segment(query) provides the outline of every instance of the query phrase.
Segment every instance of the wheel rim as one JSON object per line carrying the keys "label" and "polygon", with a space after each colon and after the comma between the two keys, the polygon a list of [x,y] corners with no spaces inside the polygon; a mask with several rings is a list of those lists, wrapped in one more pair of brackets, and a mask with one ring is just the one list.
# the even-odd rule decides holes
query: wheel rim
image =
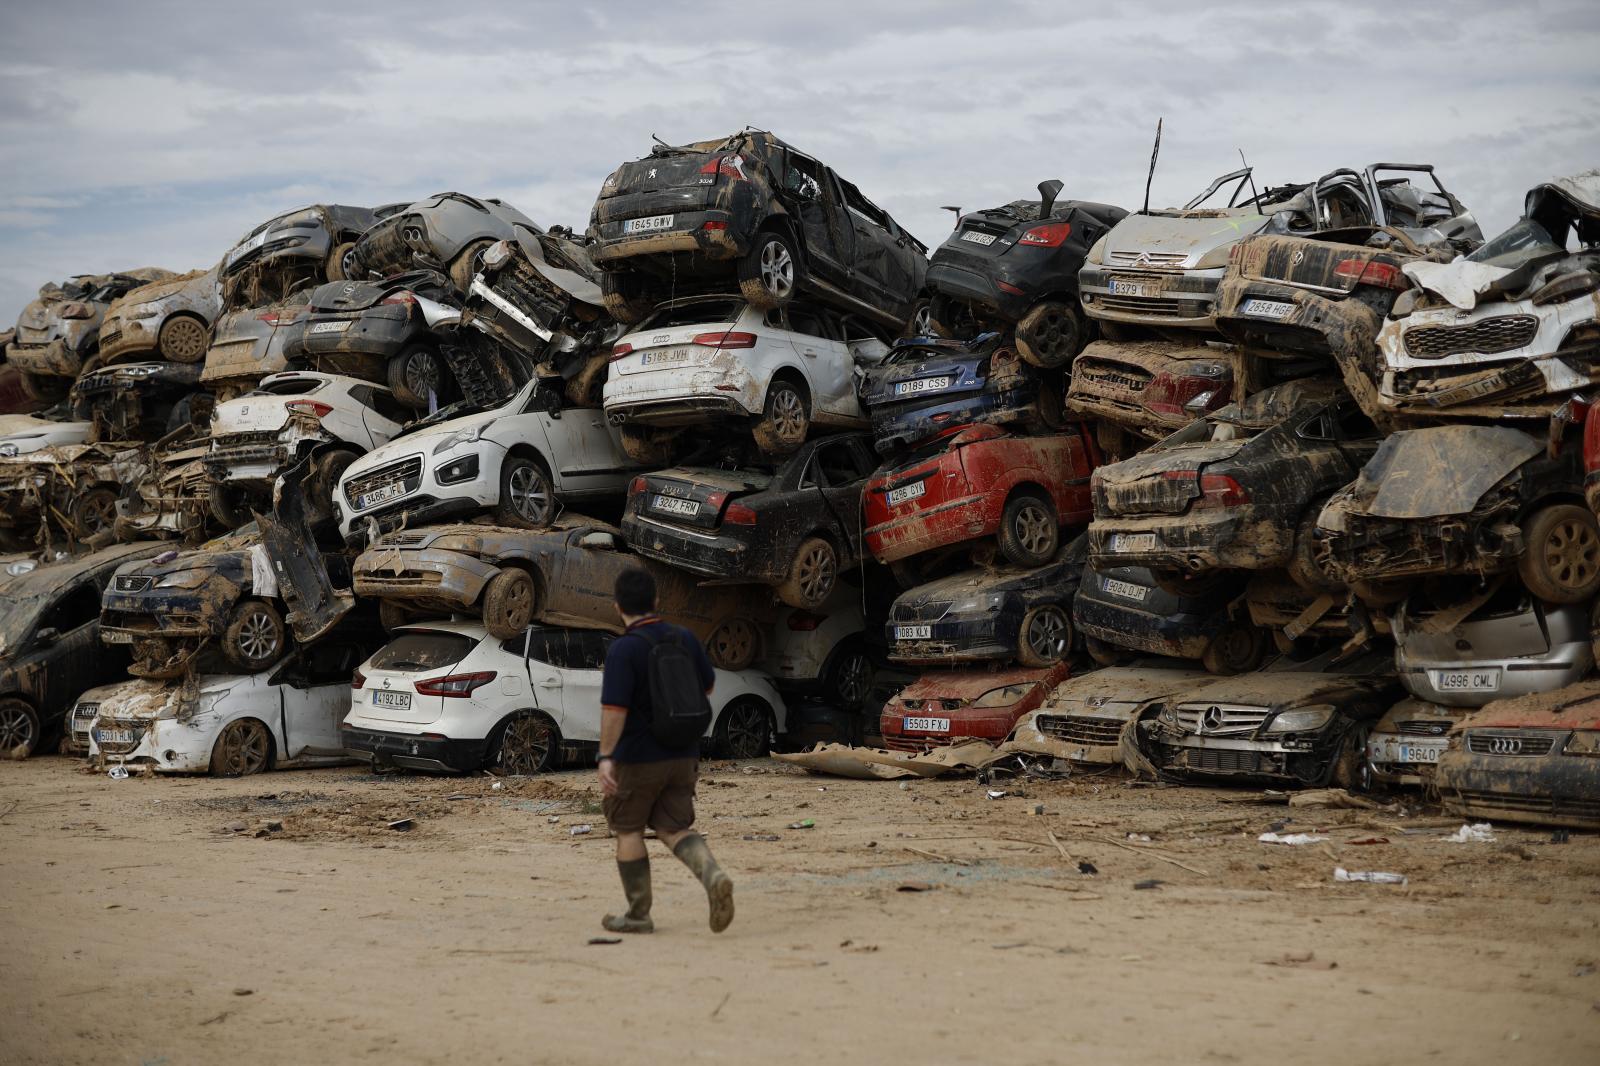
{"label": "wheel rim", "polygon": [[856,705],[864,701],[870,686],[872,668],[870,659],[862,653],[853,653],[841,665],[837,687],[837,694],[843,704]]}
{"label": "wheel rim", "polygon": [[1040,356],[1051,362],[1057,362],[1071,355],[1076,339],[1076,330],[1068,315],[1061,311],[1051,311],[1041,317],[1032,333],[1033,346]]}
{"label": "wheel rim", "polygon": [[341,256],[340,263],[340,268],[346,280],[353,280],[358,266],[354,245]]}
{"label": "wheel rim", "polygon": [[531,465],[523,465],[514,469],[508,481],[508,488],[511,498],[512,507],[519,516],[532,523],[545,523],[552,502],[549,487],[541,473]]}
{"label": "wheel rim", "polygon": [[270,745],[265,727],[259,722],[249,720],[230,723],[223,735],[223,773],[232,776],[241,776],[256,772],[265,765]]}
{"label": "wheel rim", "polygon": [[1547,569],[1556,582],[1568,589],[1580,589],[1592,580],[1600,563],[1600,541],[1587,523],[1575,518],[1558,523],[1547,538],[1544,555]]}
{"label": "wheel rim", "polygon": [[1030,622],[1026,636],[1031,651],[1040,658],[1049,660],[1058,659],[1064,654],[1068,626],[1064,613],[1058,608],[1051,607],[1040,610]]}
{"label": "wheel rim", "polygon": [[184,317],[170,321],[164,331],[163,346],[168,359],[184,362],[192,361],[204,353],[206,332],[205,327],[195,319]]}
{"label": "wheel rim", "polygon": [[528,581],[516,581],[509,585],[501,600],[501,617],[505,625],[509,628],[520,630],[526,627],[531,617],[532,601],[530,585]]}
{"label": "wheel rim", "polygon": [[408,390],[418,397],[424,399],[437,388],[439,377],[438,367],[432,356],[426,353],[416,353],[407,359],[403,369],[403,379]]}
{"label": "wheel rim", "polygon": [[1254,641],[1251,634],[1241,626],[1223,630],[1217,638],[1219,657],[1228,667],[1237,670],[1241,669],[1250,657],[1254,647]]}
{"label": "wheel rim", "polygon": [[797,562],[798,585],[804,597],[813,604],[822,602],[832,590],[836,575],[834,553],[827,546],[817,545],[806,552]]}
{"label": "wheel rim", "polygon": [[1029,504],[1018,511],[1014,525],[1017,542],[1030,554],[1037,556],[1047,551],[1054,532],[1052,520],[1040,506]]}
{"label": "wheel rim", "polygon": [[115,499],[108,494],[92,494],[85,500],[80,511],[80,526],[85,535],[91,536],[111,528],[115,520]]}
{"label": "wheel rim", "polygon": [[728,751],[736,758],[749,758],[758,756],[766,739],[766,714],[757,704],[740,701],[726,709],[723,714],[726,721],[724,732]]}
{"label": "wheel rim", "polygon": [[713,645],[720,661],[727,663],[744,663],[753,655],[754,634],[750,626],[744,621],[729,622],[719,629],[714,638]]}
{"label": "wheel rim", "polygon": [[510,775],[525,775],[539,772],[546,764],[551,747],[550,729],[547,723],[532,716],[524,716],[507,724],[501,743],[501,769]]}
{"label": "wheel rim", "polygon": [[925,304],[918,309],[912,320],[912,328],[915,336],[931,336],[933,316],[930,305]]}
{"label": "wheel rim", "polygon": [[804,404],[798,393],[791,388],[783,386],[774,394],[772,408],[772,420],[778,436],[785,441],[803,441],[806,425]]}
{"label": "wheel rim", "polygon": [[274,655],[278,651],[279,638],[274,620],[261,610],[256,610],[248,614],[244,619],[239,630],[238,645],[245,657],[252,661],[262,661]]}
{"label": "wheel rim", "polygon": [[15,706],[0,707],[0,754],[6,754],[20,747],[31,747],[34,741],[34,730],[31,718],[22,708]]}
{"label": "wheel rim", "polygon": [[794,278],[794,264],[788,249],[781,242],[769,241],[763,246],[760,257],[760,275],[763,286],[769,294],[780,299],[786,298],[793,292]]}

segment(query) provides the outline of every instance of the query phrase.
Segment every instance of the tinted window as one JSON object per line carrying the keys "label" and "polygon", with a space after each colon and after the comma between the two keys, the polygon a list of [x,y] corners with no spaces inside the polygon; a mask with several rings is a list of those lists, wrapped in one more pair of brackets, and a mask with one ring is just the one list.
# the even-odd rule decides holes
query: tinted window
{"label": "tinted window", "polygon": [[292,378],[267,383],[255,391],[254,395],[274,395],[285,396],[306,395],[314,392],[323,387],[325,382],[319,379],[311,378]]}
{"label": "tinted window", "polygon": [[305,678],[312,684],[331,684],[348,682],[351,678],[355,667],[359,664],[361,657],[356,647],[342,641],[321,641],[306,651],[303,657]]}
{"label": "tinted window", "polygon": [[[571,630],[533,630],[528,637],[528,658],[560,669],[602,669],[605,653],[612,639],[612,635],[593,631]],[[523,652],[523,637],[515,637],[504,642],[502,648],[520,656]]]}
{"label": "tinted window", "polygon": [[843,486],[867,477],[872,471],[856,448],[853,440],[842,440],[827,444],[818,449],[815,464],[819,466],[827,484],[835,486]]}
{"label": "tinted window", "polygon": [[436,669],[450,666],[464,658],[476,645],[476,641],[464,635],[437,631],[408,631],[402,633],[375,655],[371,662],[371,668],[382,670],[411,671]]}
{"label": "tinted window", "polygon": [[1360,441],[1381,439],[1382,434],[1367,415],[1355,404],[1347,404],[1341,406],[1334,414],[1339,435],[1343,440]]}
{"label": "tinted window", "polygon": [[41,618],[40,629],[52,628],[63,634],[98,619],[100,612],[101,597],[94,585],[84,585],[75,589],[51,606]]}
{"label": "tinted window", "polygon": [[833,339],[836,333],[826,316],[808,309],[793,307],[788,309],[788,318],[792,332],[823,338]]}
{"label": "tinted window", "polygon": [[360,403],[389,421],[403,424],[411,417],[411,413],[399,404],[387,390],[381,390],[369,385],[363,385],[350,388],[350,395]]}
{"label": "tinted window", "polygon": [[638,332],[665,327],[711,324],[734,323],[745,308],[743,301],[731,299],[725,300],[707,300],[696,300],[662,309],[654,316],[646,320],[637,328]]}

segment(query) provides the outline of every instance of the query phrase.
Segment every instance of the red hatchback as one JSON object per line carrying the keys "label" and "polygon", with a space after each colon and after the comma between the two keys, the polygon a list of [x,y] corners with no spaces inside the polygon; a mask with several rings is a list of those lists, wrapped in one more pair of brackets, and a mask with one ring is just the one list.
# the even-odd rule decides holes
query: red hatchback
{"label": "red hatchback", "polygon": [[881,467],[868,482],[863,497],[866,547],[879,562],[890,564],[932,550],[997,537],[999,551],[1011,564],[1027,567],[1044,566],[1057,554],[1061,527],[1085,524],[1093,517],[1089,478],[1101,459],[1091,429],[1077,422],[1060,433],[1039,436],[1019,435],[999,426],[977,425],[951,430],[923,444],[892,465]]}
{"label": "red hatchback", "polygon": [[964,740],[977,738],[999,745],[1022,716],[1039,707],[1047,696],[1070,675],[1066,662],[1059,662],[1045,669],[971,669],[928,672],[888,701],[880,715],[880,730],[885,748],[918,752]]}

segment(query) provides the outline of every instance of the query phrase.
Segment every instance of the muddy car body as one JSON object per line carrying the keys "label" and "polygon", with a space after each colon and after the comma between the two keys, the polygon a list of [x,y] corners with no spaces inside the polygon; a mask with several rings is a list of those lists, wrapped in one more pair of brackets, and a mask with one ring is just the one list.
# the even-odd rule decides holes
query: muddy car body
{"label": "muddy car body", "polygon": [[113,531],[119,541],[175,539],[196,543],[221,530],[211,530],[212,518],[209,503],[210,483],[203,463],[210,443],[194,426],[183,426],[152,444],[146,470],[137,480],[123,486],[121,498],[117,502]]}
{"label": "muddy car body", "polygon": [[1446,810],[1473,819],[1600,830],[1600,682],[1591,680],[1559,690],[1491,703],[1460,722],[1447,750],[1439,759],[1433,779]]}
{"label": "muddy car body", "polygon": [[1455,417],[1546,419],[1570,395],[1600,383],[1600,170],[1535,187],[1527,194],[1525,218],[1466,257],[1448,263],[1412,262],[1403,271],[1419,287],[1397,300],[1378,337],[1380,404],[1396,413],[1428,418]]}
{"label": "muddy car body", "polygon": [[656,578],[661,612],[693,631],[705,644],[714,664],[726,669],[744,669],[761,654],[761,629],[775,612],[739,588],[702,588],[689,575],[621,550],[621,534],[612,528],[575,519],[556,528],[536,531],[474,525],[448,525],[388,533],[355,559],[352,587],[356,595],[388,601],[391,611],[453,613],[477,610],[490,633],[515,635],[533,621],[621,632],[623,627],[610,606],[615,578],[627,567],[644,567]]}
{"label": "muddy car body", "polygon": [[1096,202],[1057,199],[1061,182],[1043,182],[1040,200],[1024,200],[959,216],[955,230],[932,255],[927,274],[933,319],[946,329],[1015,328],[1019,350],[1033,365],[1052,368],[1066,366],[1091,336],[1078,299],[1078,275],[1088,249],[1128,213],[1124,209]]}
{"label": "muddy car body", "polygon": [[1211,674],[1244,673],[1257,667],[1270,647],[1267,633],[1235,609],[1239,587],[1226,584],[1191,592],[1164,589],[1148,569],[1137,567],[1113,567],[1102,570],[1085,569],[1071,608],[1075,628],[1085,642],[1092,657],[1103,663],[1121,658],[1115,649],[1201,661]]}
{"label": "muddy car body", "polygon": [[79,376],[69,395],[73,416],[93,424],[95,439],[105,441],[153,441],[196,419],[203,421],[211,403],[211,396],[200,389],[200,365],[165,362],[121,363],[93,369]]}
{"label": "muddy car body", "polygon": [[195,271],[135,288],[110,304],[99,329],[99,366],[158,358],[175,363],[199,363],[208,348],[212,325],[223,310],[218,266],[206,271]]}
{"label": "muddy car body", "polygon": [[885,704],[878,723],[885,747],[892,750],[925,751],[967,739],[982,739],[996,744],[1008,735],[1019,718],[1038,707],[1048,694],[1069,676],[1067,663],[1059,662],[1047,667],[995,670],[980,668],[926,672]]}
{"label": "muddy car body", "polygon": [[459,295],[466,293],[488,247],[498,241],[517,239],[519,231],[537,235],[545,231],[515,208],[495,198],[481,199],[457,192],[443,192],[400,208],[366,230],[355,244],[346,278],[380,279],[419,269],[446,273]]}
{"label": "muddy car body", "polygon": [[56,421],[26,416],[0,418],[0,458],[9,458],[63,445],[76,445],[89,443],[93,430],[92,423],[84,421]]}
{"label": "muddy car body", "polygon": [[14,550],[24,550],[63,538],[70,544],[96,543],[112,535],[117,500],[123,486],[135,483],[147,472],[149,458],[146,448],[127,444],[93,443],[48,447],[0,461],[0,544]]}
{"label": "muddy car body", "polygon": [[667,293],[669,282],[697,278],[710,287],[737,279],[746,297],[764,311],[803,293],[840,311],[859,313],[897,331],[911,315],[924,286],[927,249],[852,185],[828,168],[766,132],[746,130],[726,138],[678,147],[658,145],[648,157],[622,165],[604,181],[589,222],[595,261],[607,272],[603,278],[608,306],[620,321],[634,321]]}
{"label": "muddy car body", "polygon": [[969,343],[925,337],[898,341],[883,360],[865,374],[860,386],[861,401],[870,418],[878,452],[886,456],[914,445],[947,428],[975,423],[998,424],[1036,422],[1051,426],[1060,422],[1061,394],[1057,382],[1024,363],[1016,352],[997,334],[986,334]]}
{"label": "muddy car body", "polygon": [[37,399],[60,399],[85,365],[97,354],[101,323],[110,305],[121,296],[147,283],[172,277],[171,272],[157,268],[141,268],[120,273],[74,277],[62,285],[42,286],[36,299],[27,305],[19,317],[13,338],[6,350],[6,362],[21,372],[20,384]]}
{"label": "muddy car body", "polygon": [[1344,664],[1335,664],[1333,652],[1300,663],[1281,658],[1262,671],[1215,680],[1171,696],[1139,726],[1141,748],[1163,773],[1200,780],[1265,780],[1319,787],[1330,784],[1347,788],[1359,787],[1369,725],[1394,703],[1400,692],[1387,656],[1371,653]]}
{"label": "muddy car body", "polygon": [[1600,590],[1600,530],[1593,512],[1582,505],[1579,450],[1572,441],[1552,459],[1545,440],[1507,426],[1455,425],[1400,431],[1387,438],[1353,484],[1329,500],[1316,521],[1317,559],[1324,571],[1346,584],[1363,583],[1375,587],[1441,574],[1491,575],[1516,569],[1531,594],[1558,604],[1583,602]]}
{"label": "muddy car body", "polygon": [[1074,361],[1066,402],[1067,411],[1109,422],[1150,440],[1162,438],[1202,416],[1243,398],[1250,390],[1249,356],[1234,348],[1210,343],[1155,340],[1126,342],[1092,341]]}
{"label": "muddy car body", "polygon": [[840,573],[857,565],[863,555],[859,521],[862,491],[875,464],[867,438],[861,434],[842,434],[805,442],[795,454],[770,470],[680,467],[638,476],[632,482],[621,528],[631,548],[639,554],[724,583],[752,582],[772,586],[780,600],[793,607],[818,608],[834,591]]}
{"label": "muddy car body", "polygon": [[1378,446],[1378,431],[1331,378],[1295,381],[1274,387],[1206,417],[1128,460],[1098,468],[1093,479],[1095,518],[1090,527],[1090,561],[1097,567],[1144,566],[1164,575],[1229,569],[1264,570],[1288,566],[1299,543],[1305,542],[1323,498],[1350,481]]}
{"label": "muddy car body", "polygon": [[889,609],[885,630],[889,659],[900,663],[937,666],[979,662],[1015,662],[1036,669],[1065,660],[1075,644],[1071,608],[1083,567],[1082,542],[1065,545],[1056,561],[1038,569],[975,569],[934,581],[901,594]]}
{"label": "muddy car body", "polygon": [[822,607],[815,609],[794,608],[781,613],[772,625],[756,668],[767,675],[788,700],[812,698],[849,713],[861,710],[876,679],[881,644],[866,629],[859,590],[842,586]]}
{"label": "muddy car body", "polygon": [[1171,659],[1154,659],[1091,671],[1063,681],[1049,693],[1040,708],[1019,720],[999,751],[1048,759],[1069,769],[1084,766],[1104,767],[1124,765],[1126,753],[1133,745],[1124,746],[1124,734],[1133,728],[1145,706],[1213,679],[1208,674],[1186,668],[1187,664]]}
{"label": "muddy car body", "polygon": [[251,389],[264,376],[288,369],[285,345],[294,334],[294,324],[306,314],[311,290],[309,286],[303,286],[282,297],[253,306],[245,304],[231,305],[215,323],[211,344],[206,353],[200,381],[221,400],[229,399]]}
{"label": "muddy car body", "polygon": [[225,292],[234,288],[245,273],[322,277],[330,282],[352,276],[355,263],[353,252],[358,238],[380,220],[394,211],[399,205],[372,208],[320,204],[301,208],[270,219],[245,234],[223,258],[218,270]]}
{"label": "muddy car body", "polygon": [[1448,747],[1448,733],[1472,712],[1467,708],[1443,706],[1413,696],[1398,702],[1373,724],[1367,738],[1364,787],[1380,786],[1391,787],[1426,785],[1432,782],[1435,766]]}

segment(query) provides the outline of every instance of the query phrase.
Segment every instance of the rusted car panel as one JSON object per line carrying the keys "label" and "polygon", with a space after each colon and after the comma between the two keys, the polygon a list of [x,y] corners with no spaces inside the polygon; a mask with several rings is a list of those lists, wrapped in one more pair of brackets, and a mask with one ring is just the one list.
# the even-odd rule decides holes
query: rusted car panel
{"label": "rusted car panel", "polygon": [[1009,734],[1019,718],[1039,706],[1048,694],[1069,675],[1067,663],[1061,662],[1045,668],[928,671],[886,703],[880,716],[880,730],[886,749],[921,752],[973,738],[998,743]]}
{"label": "rusted car panel", "polygon": [[1436,765],[1448,746],[1447,734],[1471,713],[1470,709],[1445,706],[1409,696],[1395,704],[1373,726],[1367,738],[1366,771],[1368,785],[1399,786],[1427,785],[1432,782]]}
{"label": "rusted car panel", "polygon": [[1211,675],[1187,669],[1170,660],[1155,660],[1124,667],[1108,667],[1077,676],[1059,684],[1036,711],[1020,719],[997,754],[1016,754],[1050,759],[1071,766],[1125,766],[1128,753],[1137,751],[1130,733],[1147,705],[1213,679]]}
{"label": "rusted car panel", "polygon": [[1439,758],[1434,781],[1447,810],[1472,818],[1600,830],[1600,681],[1590,680],[1560,690],[1491,703],[1459,723],[1448,750]]}
{"label": "rusted car panel", "polygon": [[1151,440],[1159,439],[1203,416],[1244,398],[1254,387],[1250,356],[1236,348],[1203,342],[1155,341],[1091,341],[1074,361],[1066,402],[1067,411],[1115,424]]}
{"label": "rusted car panel", "polygon": [[171,362],[196,363],[203,359],[213,324],[222,311],[222,297],[218,267],[192,272],[135,288],[110,304],[99,329],[99,366],[142,360],[152,354]]}
{"label": "rusted car panel", "polygon": [[208,478],[202,461],[210,443],[191,426],[182,426],[153,444],[146,472],[136,481],[125,486],[118,502],[114,529],[118,540],[175,539],[193,543],[203,539],[210,533],[211,514],[208,502]]}

